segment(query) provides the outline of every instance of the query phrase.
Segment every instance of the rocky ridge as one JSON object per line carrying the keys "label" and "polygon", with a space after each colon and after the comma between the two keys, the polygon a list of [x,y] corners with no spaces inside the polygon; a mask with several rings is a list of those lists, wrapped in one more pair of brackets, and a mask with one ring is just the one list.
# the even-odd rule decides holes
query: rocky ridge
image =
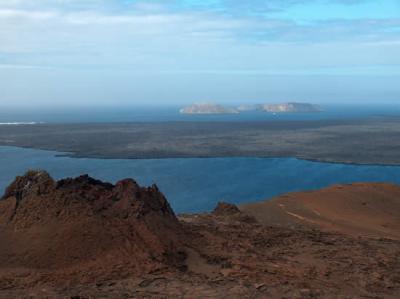
{"label": "rocky ridge", "polygon": [[[176,216],[165,198],[155,185],[144,189],[131,179],[123,180],[114,185],[96,180],[86,175],[75,178],[54,181],[45,171],[30,171],[13,182],[7,189],[0,206],[0,298],[219,298],[228,296],[232,298],[324,298],[329,297],[364,298],[398,298],[400,291],[400,241],[383,234],[375,238],[361,234],[355,237],[351,232],[330,230],[325,227],[302,225],[302,221],[276,223],[274,219],[270,222],[249,210],[226,203],[220,203],[212,213]],[[382,185],[376,194],[386,191],[385,198],[397,197],[395,190]],[[360,194],[367,185],[345,190],[340,194]],[[368,205],[373,202],[373,196],[368,199]],[[346,197],[347,205],[352,197]],[[392,204],[396,199],[387,200]]]}

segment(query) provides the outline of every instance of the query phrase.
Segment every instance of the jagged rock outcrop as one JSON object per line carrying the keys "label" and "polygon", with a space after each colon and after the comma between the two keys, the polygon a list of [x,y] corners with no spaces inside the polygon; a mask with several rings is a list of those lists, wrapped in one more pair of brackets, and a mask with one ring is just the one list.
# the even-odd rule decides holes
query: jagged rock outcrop
{"label": "jagged rock outcrop", "polygon": [[126,264],[129,271],[145,272],[166,265],[181,268],[185,257],[180,247],[181,226],[169,204],[157,187],[142,188],[134,181],[130,179],[120,181],[114,185],[96,180],[86,175],[77,178],[55,181],[45,171],[29,171],[24,176],[18,177],[7,189],[0,203],[0,232],[11,238],[7,247],[0,245],[0,264],[10,266],[26,266],[57,269],[85,264],[99,268],[108,263],[112,265],[121,265]]}

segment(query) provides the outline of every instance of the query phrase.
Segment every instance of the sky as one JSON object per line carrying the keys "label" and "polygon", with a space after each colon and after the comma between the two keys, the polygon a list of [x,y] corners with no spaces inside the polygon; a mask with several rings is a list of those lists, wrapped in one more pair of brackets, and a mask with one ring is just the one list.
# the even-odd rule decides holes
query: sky
{"label": "sky", "polygon": [[0,0],[0,107],[16,106],[117,106],[186,104],[194,102],[249,103],[292,101],[304,101],[316,103],[400,103],[400,0],[394,0],[151,0],[147,1],[123,0]]}

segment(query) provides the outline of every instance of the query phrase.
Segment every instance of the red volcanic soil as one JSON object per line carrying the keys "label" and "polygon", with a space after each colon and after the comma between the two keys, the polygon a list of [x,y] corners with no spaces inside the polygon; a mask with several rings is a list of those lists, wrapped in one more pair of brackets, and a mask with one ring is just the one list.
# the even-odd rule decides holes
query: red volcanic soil
{"label": "red volcanic soil", "polygon": [[400,241],[396,240],[398,220],[398,187],[390,185],[364,184],[334,187],[316,192],[293,194],[267,202],[239,207],[221,202],[212,213],[175,216],[166,199],[155,186],[143,188],[130,179],[121,181],[114,185],[98,181],[86,176],[58,181],[54,181],[45,171],[31,171],[16,180],[8,187],[0,205],[0,298],[273,298],[400,298]]}
{"label": "red volcanic soil", "polygon": [[333,231],[337,231],[357,236],[361,235],[375,237],[391,238],[400,240],[400,186],[380,183],[359,183],[346,185],[337,185],[321,190],[316,191],[291,193],[281,196],[269,201],[243,205],[241,210],[253,216],[261,223],[268,225],[290,226],[297,225],[306,226]]}

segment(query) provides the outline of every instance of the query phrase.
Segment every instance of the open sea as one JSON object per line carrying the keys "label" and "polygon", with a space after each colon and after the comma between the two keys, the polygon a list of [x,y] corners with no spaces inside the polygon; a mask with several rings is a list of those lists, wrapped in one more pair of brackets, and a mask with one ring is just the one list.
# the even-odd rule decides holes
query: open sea
{"label": "open sea", "polygon": [[323,111],[318,113],[290,113],[276,114],[261,112],[245,112],[238,114],[214,115],[184,115],[179,113],[180,106],[150,107],[152,106],[140,107],[115,107],[109,108],[105,107],[72,109],[73,108],[61,108],[53,109],[42,107],[26,109],[5,109],[0,107],[0,124],[21,122],[26,123],[36,122],[55,123],[77,123],[132,122],[185,121],[281,121],[300,120],[353,119],[369,117],[394,116],[400,116],[400,105],[322,105]]}

